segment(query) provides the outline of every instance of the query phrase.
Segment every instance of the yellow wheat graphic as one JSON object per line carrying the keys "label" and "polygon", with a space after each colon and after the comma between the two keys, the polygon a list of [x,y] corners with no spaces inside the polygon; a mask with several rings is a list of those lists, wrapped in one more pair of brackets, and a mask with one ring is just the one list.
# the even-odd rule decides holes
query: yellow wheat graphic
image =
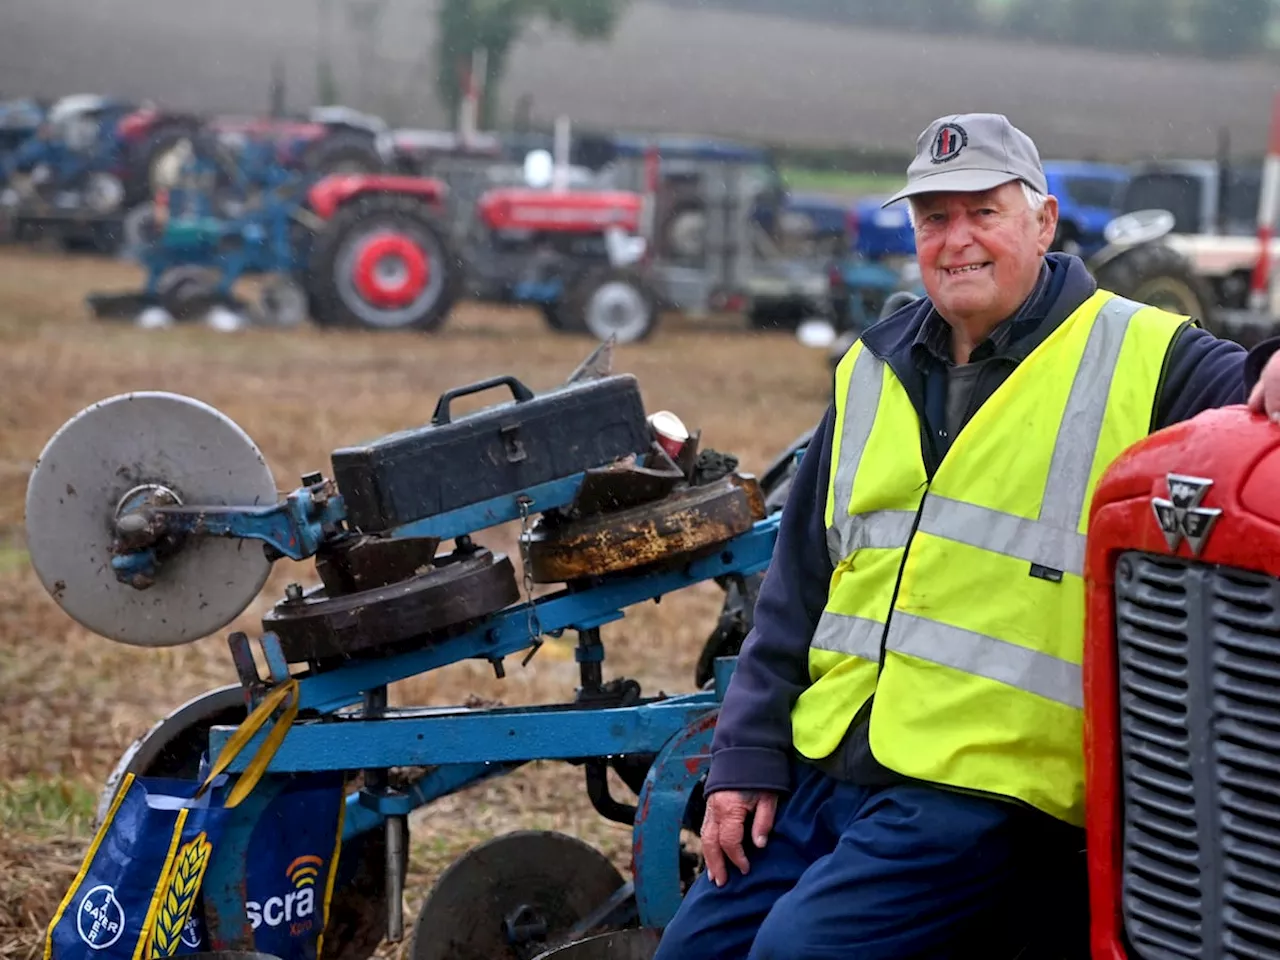
{"label": "yellow wheat graphic", "polygon": [[176,857],[172,878],[157,917],[150,957],[171,957],[178,947],[181,934],[195,902],[210,857],[211,847],[205,833],[201,832],[181,848]]}

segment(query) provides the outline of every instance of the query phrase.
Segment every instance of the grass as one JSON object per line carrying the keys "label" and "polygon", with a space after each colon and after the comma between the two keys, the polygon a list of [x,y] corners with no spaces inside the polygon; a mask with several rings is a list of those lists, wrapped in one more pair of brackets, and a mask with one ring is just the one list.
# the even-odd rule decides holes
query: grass
{"label": "grass", "polygon": [[59,776],[45,777],[29,774],[23,777],[0,784],[0,820],[8,831],[18,831],[37,836],[53,837],[86,834],[94,814],[98,795],[88,782]]}
{"label": "grass", "polygon": [[856,197],[880,193],[891,194],[901,186],[901,178],[881,174],[787,167],[782,170],[783,179],[791,190],[798,192],[811,192]]}
{"label": "grass", "polygon": [[[194,327],[151,332],[91,320],[82,301],[93,290],[130,288],[140,280],[137,269],[92,257],[75,259],[11,248],[0,253],[0,703],[0,960],[31,960],[39,955],[45,927],[79,866],[91,829],[91,814],[105,779],[130,743],[181,702],[236,679],[224,641],[230,629],[260,632],[260,619],[290,581],[316,582],[311,565],[281,562],[251,609],[215,635],[178,648],[143,649],[105,641],[70,619],[44,591],[28,563],[23,517],[27,477],[47,439],[70,417],[95,400],[134,389],[169,389],[205,400],[238,422],[263,450],[280,489],[291,489],[304,471],[328,468],[332,449],[427,421],[442,390],[498,374],[512,373],[537,391],[557,384],[595,344],[548,332],[537,313],[463,305],[438,336],[320,332],[311,328],[220,334]],[[753,333],[734,317],[694,321],[668,317],[651,341],[618,349],[614,369],[637,375],[647,410],[671,409],[702,431],[703,446],[737,454],[746,470],[760,472],[787,443],[818,420],[827,401],[825,355],[802,348],[790,335]],[[407,929],[434,879],[456,856],[493,835],[527,827],[553,827],[578,835],[610,855],[626,875],[630,832],[597,816],[586,797],[581,771],[558,764],[532,764],[517,773],[443,799],[411,818],[411,875],[405,899]],[[605,626],[605,677],[633,676],[646,692],[690,690],[696,657],[715,624],[723,595],[714,584],[702,584],[629,612],[623,621]],[[525,669],[513,657],[501,682],[486,664],[460,663],[392,686],[393,703],[458,704],[473,696],[512,704],[563,701],[572,696],[578,673],[567,644],[547,644]],[[477,541],[517,558],[514,526],[479,534]],[[408,941],[382,946],[382,956],[407,956]],[[458,409],[473,409],[486,398],[468,398]]]}

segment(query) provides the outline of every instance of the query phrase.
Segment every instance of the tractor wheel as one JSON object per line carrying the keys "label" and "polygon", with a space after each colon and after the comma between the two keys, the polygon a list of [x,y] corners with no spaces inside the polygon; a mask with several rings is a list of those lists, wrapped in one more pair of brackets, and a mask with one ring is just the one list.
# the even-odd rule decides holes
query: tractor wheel
{"label": "tractor wheel", "polygon": [[157,293],[161,306],[178,322],[189,321],[206,312],[218,303],[218,275],[214,270],[193,265],[185,265],[167,269],[157,280]]}
{"label": "tractor wheel", "polygon": [[132,259],[138,259],[146,249],[159,241],[161,231],[156,221],[154,204],[148,201],[132,208],[124,216],[121,229],[122,234],[118,251],[121,256]]}
{"label": "tractor wheel", "polygon": [[565,318],[563,306],[558,302],[540,303],[538,306],[548,328],[559,333],[571,332]]}
{"label": "tractor wheel", "polygon": [[308,172],[318,176],[338,174],[378,173],[384,170],[385,164],[369,135],[349,130],[339,130],[325,136],[308,149],[305,155],[304,164]]}
{"label": "tractor wheel", "polygon": [[443,324],[459,294],[460,274],[443,230],[422,201],[406,195],[385,193],[365,195],[341,207],[315,238],[309,262],[307,285],[316,324],[325,327],[361,327],[380,330],[436,330]]}
{"label": "tractor wheel", "polygon": [[660,242],[659,252],[662,257],[677,265],[698,266],[705,256],[707,220],[706,205],[698,198],[686,198],[677,202],[665,219],[659,232]]}
{"label": "tractor wheel", "polygon": [[1050,249],[1054,251],[1061,251],[1070,254],[1078,255],[1080,250],[1079,236],[1080,232],[1074,223],[1067,221],[1059,221]]}
{"label": "tractor wheel", "polygon": [[618,343],[640,342],[651,337],[658,323],[658,301],[647,282],[631,270],[612,268],[590,270],[572,285],[561,312],[565,329],[589,334],[602,342],[614,337]]}
{"label": "tractor wheel", "polygon": [[1217,324],[1216,308],[1211,290],[1202,278],[1196,275],[1190,261],[1166,244],[1153,242],[1137,245],[1120,253],[1094,270],[1094,274],[1099,286],[1127,298],[1198,319],[1207,329]]}

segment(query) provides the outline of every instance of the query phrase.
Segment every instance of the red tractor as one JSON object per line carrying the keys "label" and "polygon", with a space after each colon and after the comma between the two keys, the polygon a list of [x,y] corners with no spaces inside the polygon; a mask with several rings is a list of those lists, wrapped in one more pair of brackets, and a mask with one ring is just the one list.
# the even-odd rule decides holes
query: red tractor
{"label": "red tractor", "polygon": [[1084,662],[1091,943],[1093,960],[1280,958],[1280,497],[1280,427],[1237,406],[1207,413],[1158,433],[1131,448],[1106,472],[1093,499],[1086,570],[1088,618]]}
{"label": "red tractor", "polygon": [[502,186],[483,193],[475,204],[474,223],[465,247],[468,293],[480,300],[537,306],[552,329],[589,334],[603,341],[614,335],[621,343],[647,338],[655,328],[660,303],[644,264],[647,244],[642,235],[643,195],[631,191],[602,189],[553,190]]}

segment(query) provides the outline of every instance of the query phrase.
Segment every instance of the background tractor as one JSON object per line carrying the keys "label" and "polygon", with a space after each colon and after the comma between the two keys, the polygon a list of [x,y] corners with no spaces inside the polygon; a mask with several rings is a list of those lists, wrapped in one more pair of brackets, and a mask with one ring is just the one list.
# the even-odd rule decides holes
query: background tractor
{"label": "background tractor", "polygon": [[86,244],[105,253],[115,251],[124,237],[123,222],[130,211],[149,201],[154,188],[158,166],[167,154],[199,128],[199,118],[124,99],[95,95],[66,96],[52,104],[36,129],[0,158],[0,209],[14,238],[53,235],[67,245]]}
{"label": "background tractor", "polygon": [[1259,224],[1269,219],[1260,215],[1264,198],[1262,164],[1233,164],[1223,156],[1216,160],[1175,160],[1147,163],[1134,168],[1119,201],[1119,215],[1106,230],[1107,245],[1090,257],[1089,266],[1102,285],[1119,293],[1198,318],[1213,332],[1248,345],[1268,336],[1274,328],[1278,305],[1269,303],[1261,311],[1251,296],[1254,277],[1262,261],[1278,262],[1280,250],[1269,236],[1259,234]]}
{"label": "background tractor", "polygon": [[346,174],[388,172],[395,166],[394,145],[390,128],[381,118],[342,106],[315,107],[302,117],[241,117],[223,116],[211,118],[205,126],[224,143],[235,149],[250,143],[270,143],[275,147],[275,160],[284,167],[316,177],[334,173]]}
{"label": "background tractor", "polygon": [[91,295],[89,305],[98,316],[136,318],[147,326],[205,317],[218,325],[239,325],[248,309],[235,292],[238,282],[247,277],[264,277],[255,320],[269,325],[294,326],[310,318],[320,326],[383,329],[434,329],[445,320],[459,290],[460,272],[451,251],[441,209],[446,187],[438,180],[389,174],[336,174],[317,178],[276,163],[276,144],[271,140],[247,142],[231,154],[206,140],[185,163],[176,182],[163,192],[139,230],[136,257],[147,271],[142,291]]}

